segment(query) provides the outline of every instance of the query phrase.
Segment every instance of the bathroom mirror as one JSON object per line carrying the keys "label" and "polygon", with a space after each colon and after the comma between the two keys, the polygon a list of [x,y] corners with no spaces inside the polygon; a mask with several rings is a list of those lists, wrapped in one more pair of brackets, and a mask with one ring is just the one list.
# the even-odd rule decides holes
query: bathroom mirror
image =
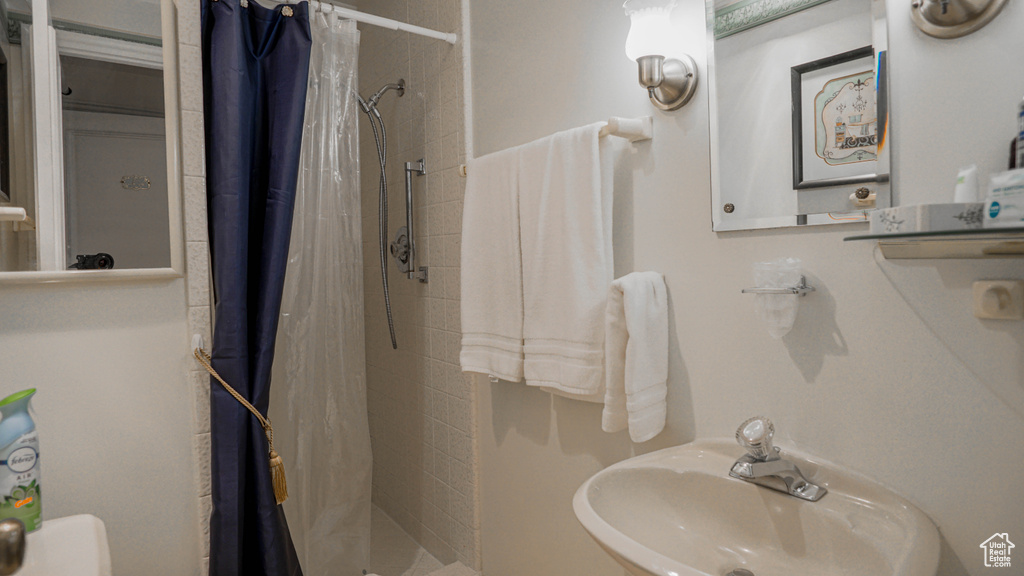
{"label": "bathroom mirror", "polygon": [[[176,27],[172,0],[0,0],[4,34],[0,46],[13,66],[9,66],[10,198],[5,204],[26,209],[30,222],[0,222],[0,281],[67,280],[125,277],[179,276],[182,270],[178,136]],[[38,22],[50,22],[46,30]]]}
{"label": "bathroom mirror", "polygon": [[706,0],[709,45],[708,60],[711,134],[713,230],[720,231],[863,222],[868,219],[865,211],[890,205],[887,91],[887,43],[884,0]]}

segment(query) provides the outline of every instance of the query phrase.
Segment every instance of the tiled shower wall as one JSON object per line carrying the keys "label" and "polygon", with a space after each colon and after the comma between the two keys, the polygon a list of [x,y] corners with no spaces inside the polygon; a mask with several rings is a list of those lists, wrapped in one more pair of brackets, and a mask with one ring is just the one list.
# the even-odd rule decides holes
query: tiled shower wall
{"label": "tiled shower wall", "polygon": [[[206,346],[212,346],[210,314],[210,247],[206,224],[206,144],[203,129],[203,51],[200,33],[200,2],[175,0],[174,4],[177,17],[178,51],[178,93],[181,109],[181,161],[185,247],[185,277],[188,289],[188,338],[193,334],[201,334]],[[210,377],[195,361],[188,359],[188,385],[194,396],[196,434],[193,446],[199,503],[200,576],[206,576],[210,570],[210,513],[213,505],[210,484]]]}
{"label": "tiled shower wall", "polygon": [[[425,159],[427,176],[413,176],[417,265],[429,267],[429,283],[423,284],[401,275],[388,255],[391,300],[398,350],[391,349],[381,278],[378,233],[378,156],[367,116],[360,117],[362,202],[368,402],[373,452],[373,501],[444,564],[457,560],[479,569],[479,522],[476,507],[476,458],[473,390],[460,371],[460,245],[464,182],[457,169],[464,160],[462,46],[395,31],[361,25],[359,90],[366,98],[386,83],[406,80],[405,96],[390,92],[382,98],[380,107],[387,129],[389,243],[405,223],[404,162]],[[461,16],[459,0],[380,0],[358,6],[364,11],[434,29],[461,34]]]}
{"label": "tiled shower wall", "polygon": [[[212,346],[211,330],[209,250],[207,224],[204,127],[200,22],[200,3],[188,0],[176,0],[178,35],[179,94],[181,110],[181,146],[184,227],[186,244],[186,273],[188,293],[189,337],[193,334],[202,334],[206,347]],[[201,565],[200,576],[206,576],[209,571],[209,531],[212,506],[210,466],[210,380],[208,375],[195,361],[188,359],[188,382],[194,397],[195,432],[193,448],[195,478],[199,500],[199,536]]]}

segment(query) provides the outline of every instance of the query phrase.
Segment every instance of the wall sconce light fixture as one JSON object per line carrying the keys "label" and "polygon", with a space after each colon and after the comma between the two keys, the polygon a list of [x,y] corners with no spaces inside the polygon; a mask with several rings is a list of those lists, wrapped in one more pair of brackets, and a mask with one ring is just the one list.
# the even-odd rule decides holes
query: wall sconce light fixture
{"label": "wall sconce light fixture", "polygon": [[678,48],[677,35],[670,25],[670,15],[676,4],[676,0],[627,0],[623,6],[627,15],[631,17],[631,26],[625,46],[627,56],[638,63],[639,82],[648,92],[650,100],[657,108],[668,111],[680,108],[691,99],[697,87],[697,67],[693,59]]}
{"label": "wall sconce light fixture", "polygon": [[922,31],[931,36],[944,39],[955,38],[970,34],[983,27],[996,17],[1007,3],[1007,0],[913,0],[911,5],[913,21]]}

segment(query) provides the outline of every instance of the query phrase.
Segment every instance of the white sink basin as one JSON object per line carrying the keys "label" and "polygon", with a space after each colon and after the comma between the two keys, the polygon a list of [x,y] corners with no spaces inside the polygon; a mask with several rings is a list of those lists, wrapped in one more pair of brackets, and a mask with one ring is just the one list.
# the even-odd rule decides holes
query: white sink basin
{"label": "white sink basin", "polygon": [[586,530],[611,556],[636,576],[723,576],[740,567],[758,576],[797,575],[834,576],[935,576],[939,557],[939,536],[930,518],[906,500],[859,475],[784,450],[783,457],[795,462],[808,479],[829,489],[819,502],[809,502],[728,476],[730,467],[745,451],[730,440],[707,440],[663,450],[623,461],[596,474],[581,486],[574,497],[574,511]]}
{"label": "white sink basin", "polygon": [[16,576],[111,576],[110,556],[105,527],[102,521],[92,515],[77,515],[44,521],[40,529],[28,535],[24,561]]}

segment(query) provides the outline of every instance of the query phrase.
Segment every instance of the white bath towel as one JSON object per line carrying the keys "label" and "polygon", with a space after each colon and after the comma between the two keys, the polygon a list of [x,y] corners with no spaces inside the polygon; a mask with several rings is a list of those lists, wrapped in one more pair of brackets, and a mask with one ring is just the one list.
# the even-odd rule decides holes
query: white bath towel
{"label": "white bath towel", "polygon": [[519,224],[518,171],[519,149],[513,148],[478,158],[467,165],[467,181],[464,201],[463,232],[461,250],[461,296],[462,346],[460,357],[462,371],[478,372],[515,382],[523,380],[523,300]]}
{"label": "white bath towel", "polygon": [[644,442],[659,434],[665,427],[668,366],[668,317],[667,290],[662,276],[656,272],[630,273],[614,281],[609,290],[605,317],[606,327],[605,355],[606,373],[606,386],[602,428],[607,432],[617,432],[628,427],[631,439],[635,442]]}
{"label": "white bath towel", "polygon": [[604,311],[608,284],[613,276],[611,232],[612,185],[602,185],[602,162],[599,132],[603,122],[551,135],[521,147],[518,173],[524,316],[523,322],[524,372],[527,385],[550,388],[572,396],[585,396],[599,393],[604,383]]}

